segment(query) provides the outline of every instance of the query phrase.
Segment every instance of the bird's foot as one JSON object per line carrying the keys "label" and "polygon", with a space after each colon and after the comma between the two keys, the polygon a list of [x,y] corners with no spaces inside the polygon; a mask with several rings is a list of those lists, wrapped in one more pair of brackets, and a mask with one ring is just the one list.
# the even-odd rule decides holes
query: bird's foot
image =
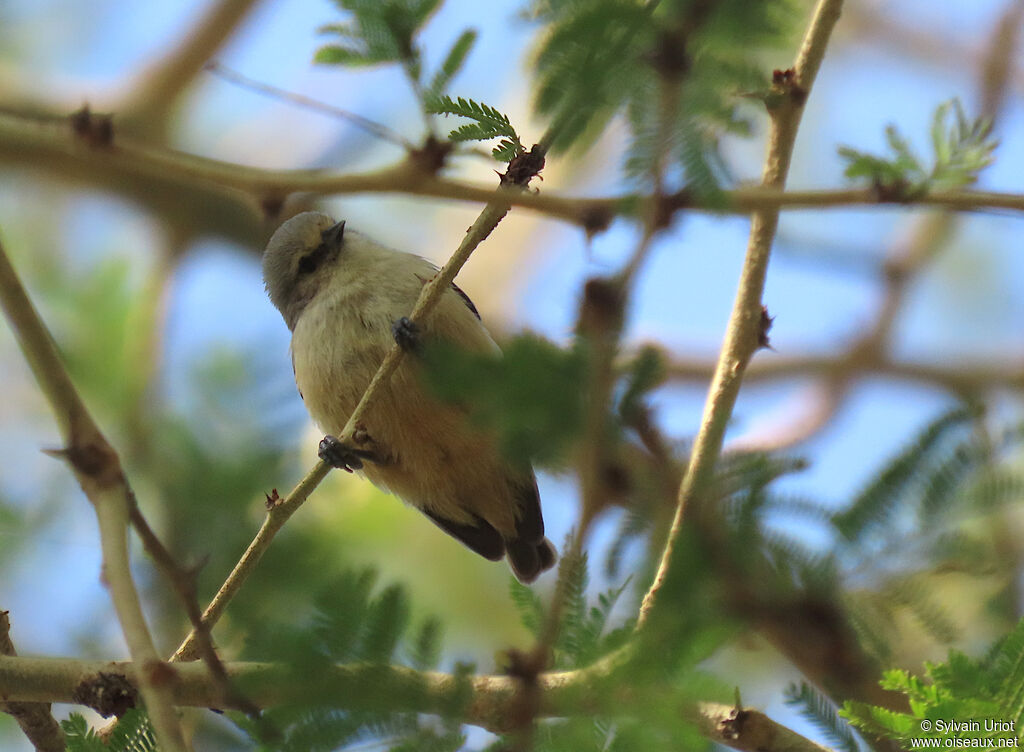
{"label": "bird's foot", "polygon": [[421,342],[420,326],[407,317],[402,317],[393,322],[392,327],[392,333],[396,343],[406,352],[414,352],[419,350]]}
{"label": "bird's foot", "polygon": [[318,454],[319,458],[334,467],[350,473],[363,467],[364,460],[376,461],[376,454],[370,451],[355,449],[344,445],[339,439],[332,435],[326,435],[321,441],[318,448]]}

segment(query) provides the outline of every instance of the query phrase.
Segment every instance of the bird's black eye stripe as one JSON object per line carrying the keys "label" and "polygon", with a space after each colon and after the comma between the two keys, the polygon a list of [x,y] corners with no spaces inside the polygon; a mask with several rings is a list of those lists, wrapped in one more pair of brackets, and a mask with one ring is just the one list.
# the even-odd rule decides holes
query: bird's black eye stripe
{"label": "bird's black eye stripe", "polygon": [[301,257],[298,263],[298,270],[299,274],[307,274],[311,273],[317,269],[323,261],[327,254],[327,248],[326,244],[321,244],[312,251]]}

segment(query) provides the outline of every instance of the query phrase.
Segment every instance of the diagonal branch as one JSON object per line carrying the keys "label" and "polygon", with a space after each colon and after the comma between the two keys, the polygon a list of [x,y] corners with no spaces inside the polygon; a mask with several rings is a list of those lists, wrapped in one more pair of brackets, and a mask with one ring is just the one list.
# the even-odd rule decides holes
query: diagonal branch
{"label": "diagonal branch", "polygon": [[191,27],[186,37],[173,49],[139,77],[123,101],[122,106],[125,117],[150,132],[165,135],[171,124],[169,116],[185,91],[194,81],[210,58],[224,45],[259,0],[216,0],[201,19]]}
{"label": "diagonal branch", "polygon": [[36,379],[53,410],[66,448],[51,453],[67,460],[84,492],[94,506],[100,526],[104,576],[136,669],[135,676],[162,747],[169,752],[188,749],[172,704],[172,677],[158,655],[146,622],[130,571],[127,532],[133,498],[116,454],[98,428],[80,398],[63,364],[53,340],[27,296],[4,250],[0,245],[0,303]]}
{"label": "diagonal branch", "polygon": [[[750,238],[736,298],[688,467],[679,491],[676,513],[654,581],[645,595],[639,612],[638,627],[643,628],[655,606],[658,593],[670,571],[673,549],[685,519],[699,513],[700,495],[708,485],[722,446],[725,430],[737,398],[744,371],[755,351],[759,348],[762,323],[761,301],[770,253],[778,223],[778,208],[756,210],[752,218]],[[771,122],[768,150],[762,176],[762,185],[778,189],[784,188],[804,104],[812,86],[843,4],[842,0],[819,0],[793,69],[777,76],[781,96],[778,104],[770,110]]]}

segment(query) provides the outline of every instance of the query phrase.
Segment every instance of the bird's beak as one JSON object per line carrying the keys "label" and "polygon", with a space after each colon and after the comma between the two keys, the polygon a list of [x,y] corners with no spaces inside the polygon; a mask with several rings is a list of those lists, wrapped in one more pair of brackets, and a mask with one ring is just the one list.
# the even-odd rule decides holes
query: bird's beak
{"label": "bird's beak", "polygon": [[321,237],[323,243],[329,247],[334,247],[340,245],[343,237],[344,229],[346,222],[342,220],[323,231]]}

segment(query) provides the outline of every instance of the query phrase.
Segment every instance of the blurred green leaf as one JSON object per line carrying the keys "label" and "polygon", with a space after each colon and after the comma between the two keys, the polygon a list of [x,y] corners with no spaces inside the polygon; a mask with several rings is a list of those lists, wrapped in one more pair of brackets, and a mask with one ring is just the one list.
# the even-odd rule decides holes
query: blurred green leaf
{"label": "blurred green leaf", "polygon": [[[262,740],[260,749],[291,750],[329,750],[360,741],[381,739],[400,748],[413,748],[422,743],[429,749],[450,750],[460,736],[457,723],[439,732],[435,724],[412,713],[357,709],[339,709],[326,687],[319,687],[320,668],[326,663],[348,663],[401,664],[407,656],[414,668],[426,669],[435,666],[440,652],[440,622],[431,616],[423,621],[418,629],[411,629],[410,600],[404,588],[391,583],[375,593],[376,573],[371,569],[347,570],[327,584],[315,598],[315,610],[303,623],[287,612],[288,620],[269,621],[255,626],[246,654],[257,659],[285,660],[291,664],[291,669],[309,688],[309,702],[277,706],[266,711],[258,724],[239,716],[233,716],[237,725],[255,740]],[[422,689],[408,685],[405,690],[418,698]],[[366,695],[382,691],[367,681]],[[395,702],[394,689],[388,689],[388,702]],[[275,737],[263,739],[271,728]]]}
{"label": "blurred green leaf", "polygon": [[959,99],[954,99],[938,105],[933,116],[930,135],[933,154],[932,165],[928,166],[914,153],[907,140],[893,124],[886,127],[886,141],[893,155],[888,157],[875,156],[849,147],[839,147],[839,156],[847,162],[844,174],[850,178],[866,178],[875,185],[899,195],[912,196],[923,191],[960,188],[975,183],[979,173],[992,162],[997,142],[991,138],[991,121],[985,118],[968,120]]}
{"label": "blurred green leaf", "polygon": [[786,692],[786,704],[798,708],[802,716],[822,732],[833,747],[844,752],[860,752],[858,741],[848,722],[841,717],[837,708],[826,696],[808,683],[802,681],[797,685],[790,685]]}
{"label": "blurred green leaf", "polygon": [[654,347],[644,347],[627,366],[621,396],[618,401],[618,411],[624,422],[628,422],[644,409],[642,403],[647,394],[664,380],[665,372],[664,359],[659,349]]}
{"label": "blurred green leaf", "polygon": [[426,90],[425,95],[428,101],[438,98],[445,94],[451,81],[461,69],[477,39],[477,32],[472,29],[466,29],[457,39],[434,76]]}
{"label": "blurred green leaf", "polygon": [[713,4],[688,1],[645,3],[634,0],[546,1],[533,3],[530,18],[545,24],[534,65],[537,82],[534,108],[549,119],[553,153],[590,146],[612,118],[624,110],[628,116],[631,138],[625,171],[634,179],[649,182],[659,164],[670,182],[713,197],[728,173],[718,150],[718,141],[723,132],[749,133],[749,122],[740,114],[751,93],[767,88],[760,52],[786,39],[797,16],[786,0],[725,0]]}
{"label": "blurred green leaf", "polygon": [[424,354],[424,373],[428,386],[439,398],[465,408],[476,424],[495,433],[505,454],[515,463],[555,463],[563,459],[570,444],[579,434],[583,407],[580,385],[583,381],[584,363],[578,351],[562,349],[538,336],[524,335],[515,338],[506,344],[503,358],[466,352],[443,342],[431,343]]}
{"label": "blurred green leaf", "polygon": [[313,59],[319,63],[360,66],[388,63],[402,63],[413,82],[419,83],[421,55],[414,38],[439,5],[440,0],[334,0],[339,9],[351,13],[351,20],[346,23],[328,25],[321,28],[321,32],[339,38],[337,43],[320,48]]}

